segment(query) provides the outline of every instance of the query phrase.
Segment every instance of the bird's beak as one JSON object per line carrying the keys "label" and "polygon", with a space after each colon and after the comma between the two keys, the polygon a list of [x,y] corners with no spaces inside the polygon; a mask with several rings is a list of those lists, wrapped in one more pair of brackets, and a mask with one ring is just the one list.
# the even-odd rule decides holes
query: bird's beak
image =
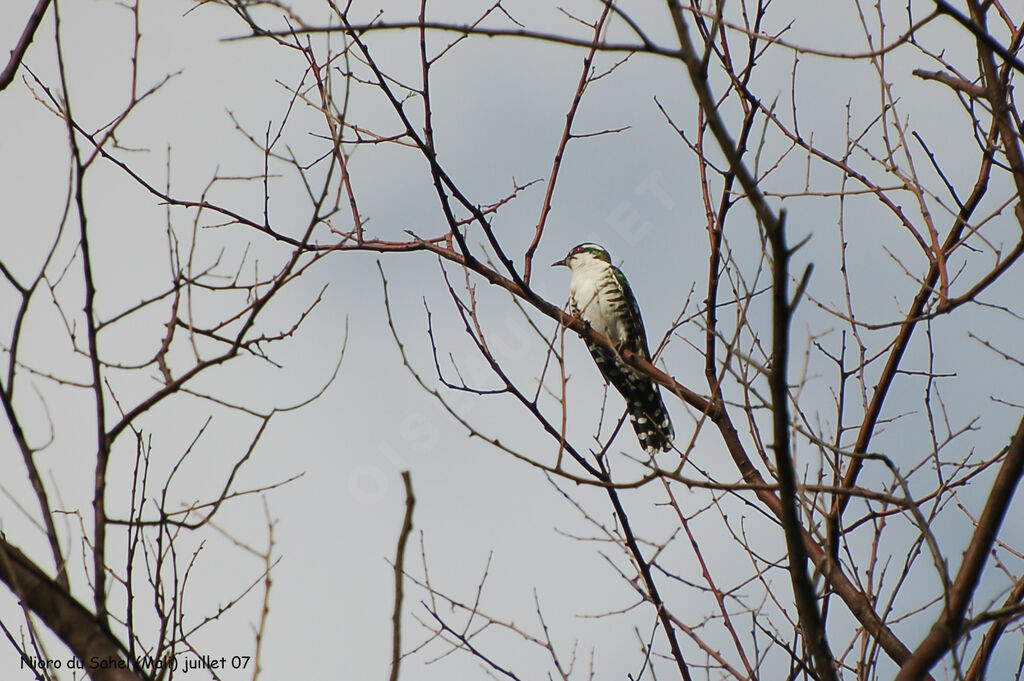
{"label": "bird's beak", "polygon": [[551,265],[552,267],[559,266],[566,266],[566,260],[564,257],[563,259],[555,262]]}

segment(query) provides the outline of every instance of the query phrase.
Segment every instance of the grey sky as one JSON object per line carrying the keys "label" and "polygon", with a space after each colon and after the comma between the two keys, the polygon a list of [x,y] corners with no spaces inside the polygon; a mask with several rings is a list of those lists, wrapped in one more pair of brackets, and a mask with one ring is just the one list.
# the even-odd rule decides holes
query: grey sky
{"label": "grey sky", "polygon": [[[632,574],[625,556],[613,546],[566,537],[598,535],[555,486],[536,471],[466,433],[409,376],[388,330],[375,254],[344,253],[325,258],[272,304],[266,324],[290,325],[325,284],[328,290],[300,332],[271,355],[281,369],[249,358],[213,372],[194,387],[263,410],[299,403],[321,387],[336,364],[347,327],[347,347],[337,379],[320,401],[274,418],[233,488],[249,489],[302,475],[265,496],[275,525],[276,565],[263,658],[264,678],[381,679],[390,664],[391,560],[403,512],[400,470],[410,468],[418,502],[406,566],[421,580],[421,537],[433,587],[469,603],[489,563],[482,610],[537,634],[536,596],[560,653],[587,667],[592,649],[598,679],[636,673],[640,636],[651,636],[649,607],[606,618],[581,617],[629,608],[637,597],[613,566]],[[656,98],[693,140],[696,102],[679,64],[636,54],[586,93],[574,131],[629,130],[570,143],[534,275],[535,289],[557,305],[565,300],[569,276],[546,266],[580,241],[600,240],[630,278],[655,345],[684,308],[687,318],[702,309],[708,246],[696,159],[658,109]],[[253,135],[280,123],[304,64],[297,54],[257,40],[223,41],[247,30],[224,8],[171,2],[142,4],[141,89],[180,70],[119,132],[120,156],[157,188],[167,183],[168,148],[172,194],[197,198],[213,175],[252,176],[263,172],[263,155],[237,131],[228,111]],[[505,39],[462,42],[434,70],[439,161],[478,205],[498,201],[518,182],[546,178],[582,63],[581,50]],[[24,69],[17,84],[0,94],[0,118],[9,122],[0,150],[4,165],[0,240],[30,275],[62,214],[68,150],[62,122],[32,96],[42,92]],[[166,209],[122,172],[106,163],[87,179],[101,318],[158,291],[168,276]],[[1019,417],[1019,410],[989,401],[989,394],[1020,404],[1018,371],[966,335],[998,336],[1003,352],[1023,355],[1019,322],[988,308],[974,308],[953,319],[935,319],[932,334],[957,337],[940,348],[935,371],[958,374],[943,397],[955,431],[980,412],[980,432],[952,446],[996,453]],[[182,505],[214,496],[259,426],[259,421],[180,394],[142,420],[153,439],[152,475],[161,480],[213,415],[171,491]],[[77,118],[99,128],[126,101],[132,15],[110,1],[60,5],[73,108]],[[382,256],[398,333],[417,371],[436,385],[425,312],[429,307],[444,372],[453,379],[449,352],[469,379],[496,387],[461,327],[433,257],[419,253]],[[433,236],[446,230],[422,157],[412,150],[367,146],[353,156],[354,185],[369,231],[380,237]],[[897,318],[917,288],[885,249],[920,269],[922,253],[872,197],[856,196],[844,205],[856,310],[869,324]],[[849,105],[851,129],[860,130],[878,113],[878,78],[864,65],[804,56],[797,69],[801,131],[832,153],[841,154]],[[35,379],[55,424],[54,441],[41,457],[66,510],[88,512],[92,491],[91,394]],[[902,114],[931,142],[957,186],[969,190],[973,169],[957,161],[974,151],[975,140],[943,132],[964,115],[941,85],[912,78],[912,68],[938,68],[908,48],[893,51],[887,76],[900,91]],[[791,243],[812,234],[795,265],[815,264],[810,294],[821,304],[842,305],[835,198],[787,198]],[[261,562],[214,532],[182,540],[184,549],[206,539],[193,571],[188,616],[201,619],[261,575]],[[531,389],[543,363],[543,348],[505,292],[475,281],[484,329],[512,375]],[[785,40],[833,51],[865,50],[855,14],[827,11],[826,4],[775,0],[769,32],[793,21]],[[552,442],[509,397],[479,397],[444,391],[474,426],[541,460],[554,454]],[[575,333],[565,335],[568,372],[568,436],[581,447],[591,446],[603,395],[600,377]],[[6,497],[0,498],[0,529],[32,555],[46,557],[46,547],[14,502],[35,509],[19,456],[5,428],[0,443]],[[83,382],[89,375],[54,310],[40,304],[22,359]],[[909,376],[886,414],[911,413],[879,433],[873,448],[906,463],[921,460],[932,443],[907,437],[927,426],[920,411],[924,380]],[[235,226],[200,230],[197,267],[241,261],[244,242],[267,273],[287,254],[271,240]],[[250,654],[260,597],[255,592],[200,637],[210,655]],[[487,678],[478,661],[435,642],[405,661],[405,679]],[[703,332],[698,319],[681,327],[661,359],[675,379],[704,393]],[[496,215],[493,229],[519,258],[533,234],[545,188],[540,181]],[[272,180],[270,220],[281,233],[296,234],[309,220],[310,206],[298,178],[286,175]],[[665,540],[678,528],[659,484],[630,494],[627,503],[650,539]],[[806,299],[794,324],[793,376],[798,375],[810,335],[836,352],[839,324]],[[741,202],[730,219],[735,261],[753,289],[765,289],[771,278],[751,276],[761,246],[750,210]],[[419,71],[415,32],[369,35],[388,72],[415,82]],[[724,583],[750,568],[713,513],[696,521]],[[540,678],[551,662],[507,633],[494,630],[479,640],[525,678]],[[753,87],[788,116],[792,52],[769,50]],[[262,501],[253,495],[235,501],[217,521],[241,540],[263,547],[266,532]],[[145,359],[162,335],[160,310],[149,321],[114,331],[104,341],[128,361]],[[292,151],[308,161],[323,152],[323,118],[299,104],[285,136]],[[835,367],[812,352],[804,397],[828,433]],[[737,497],[725,497],[723,513],[738,517],[767,557],[785,555],[776,527]],[[686,475],[738,480],[719,440],[706,431],[697,440]],[[540,30],[586,36],[588,32],[544,3],[505,3],[518,20]],[[380,95],[364,85],[352,91],[352,117],[392,134],[399,129]],[[47,87],[56,88],[52,13],[43,24],[25,63]],[[263,213],[260,183],[221,182],[209,194],[246,216]],[[799,193],[807,177],[806,156],[794,153],[761,183],[766,192]],[[407,585],[404,648],[423,641],[424,590]],[[671,24],[663,6],[626,5],[656,41],[672,42]],[[112,514],[127,509],[132,451],[121,448],[109,496]],[[688,604],[695,623],[714,603],[707,594],[666,577],[666,596]],[[12,45],[33,2],[22,0],[0,9],[0,44]],[[611,523],[606,500],[594,489],[557,484],[604,523]],[[665,557],[684,581],[701,577],[685,540],[676,540]],[[627,425],[611,449],[615,470],[642,474],[621,452],[639,455]],[[984,296],[992,305],[1019,305],[1019,278],[1012,273]],[[687,442],[698,414],[674,398],[668,403],[682,441]],[[960,32],[941,22],[925,30],[953,51],[971,48]],[[839,173],[815,163],[809,180],[813,191],[839,191]],[[951,512],[946,555],[957,557],[971,528]],[[45,410],[21,388],[38,443],[48,437]],[[114,376],[126,396],[152,390],[152,374]],[[78,584],[84,586],[76,515],[66,519]],[[693,512],[711,503],[708,492],[677,488],[680,505]],[[922,331],[910,349],[908,368],[927,369],[927,338]],[[414,19],[418,3],[387,2],[383,18]],[[788,142],[775,134],[764,144],[760,169],[769,167]],[[326,22],[330,12],[311,0],[294,6],[307,20]],[[1016,240],[1008,210],[991,230],[1009,248]],[[749,317],[770,333],[767,295],[753,304]],[[803,441],[798,472],[813,471],[818,452]],[[174,209],[173,228],[188,235],[194,213]],[[880,352],[893,331],[864,331],[869,346]],[[611,393],[602,438],[620,413],[621,398]],[[775,572],[770,590],[781,600],[791,598],[790,585]],[[437,18],[475,16],[471,10],[438,4]],[[19,667],[10,646],[0,648],[0,671]],[[80,290],[63,287],[67,309],[81,311]],[[0,617],[16,622],[17,602],[0,598]],[[977,504],[987,489],[987,484],[963,490],[964,503]],[[600,3],[577,3],[572,10],[593,21]],[[73,258],[74,239],[63,239],[58,264]],[[940,188],[918,147],[916,168]],[[600,55],[595,66],[607,69],[624,55]],[[1019,546],[1024,531],[1015,523],[1005,537]],[[895,629],[913,642],[917,620]],[[1016,663],[1004,656],[993,661],[993,673]],[[532,314],[548,338],[555,323]],[[935,219],[945,226],[950,217],[933,201]],[[540,406],[555,417],[557,402],[548,396]],[[12,298],[0,290],[6,326]],[[200,308],[197,315],[212,319],[221,309]],[[457,287],[463,273],[444,265]],[[983,584],[994,599],[1003,584]],[[609,35],[629,37],[620,23]]]}

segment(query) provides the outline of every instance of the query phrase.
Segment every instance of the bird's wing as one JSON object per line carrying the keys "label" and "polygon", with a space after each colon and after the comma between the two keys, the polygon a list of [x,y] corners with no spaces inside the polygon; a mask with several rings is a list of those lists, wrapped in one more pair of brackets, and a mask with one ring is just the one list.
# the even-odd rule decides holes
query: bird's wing
{"label": "bird's wing", "polygon": [[612,266],[613,273],[627,303],[630,313],[630,336],[639,340],[639,347],[630,349],[638,352],[642,351],[644,358],[650,362],[650,353],[640,309],[626,277],[619,268]]}

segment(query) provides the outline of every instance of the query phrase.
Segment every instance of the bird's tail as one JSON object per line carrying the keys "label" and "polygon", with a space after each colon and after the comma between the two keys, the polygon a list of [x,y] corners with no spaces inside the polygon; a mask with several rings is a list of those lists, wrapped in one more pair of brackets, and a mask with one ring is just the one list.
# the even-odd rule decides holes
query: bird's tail
{"label": "bird's tail", "polygon": [[649,384],[644,391],[639,393],[633,392],[634,397],[627,397],[627,405],[632,426],[641,444],[647,452],[652,454],[658,451],[667,451],[671,448],[674,437],[674,430],[669,416],[657,386],[653,384]]}
{"label": "bird's tail", "polygon": [[588,344],[591,352],[603,375],[618,391],[625,399],[632,426],[641,444],[648,453],[671,450],[674,435],[674,429],[657,385],[651,379],[632,370],[604,348],[595,344]]}

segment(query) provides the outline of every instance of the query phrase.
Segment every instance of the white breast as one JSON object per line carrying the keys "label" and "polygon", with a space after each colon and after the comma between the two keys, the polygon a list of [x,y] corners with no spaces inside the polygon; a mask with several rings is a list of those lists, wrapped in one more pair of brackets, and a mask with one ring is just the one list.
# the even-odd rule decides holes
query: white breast
{"label": "white breast", "polygon": [[589,323],[594,330],[608,337],[613,343],[620,344],[626,340],[627,331],[622,321],[622,315],[617,312],[617,307],[611,300],[619,298],[618,286],[610,267],[600,262],[574,270],[570,285],[570,295],[573,306],[580,318]]}

